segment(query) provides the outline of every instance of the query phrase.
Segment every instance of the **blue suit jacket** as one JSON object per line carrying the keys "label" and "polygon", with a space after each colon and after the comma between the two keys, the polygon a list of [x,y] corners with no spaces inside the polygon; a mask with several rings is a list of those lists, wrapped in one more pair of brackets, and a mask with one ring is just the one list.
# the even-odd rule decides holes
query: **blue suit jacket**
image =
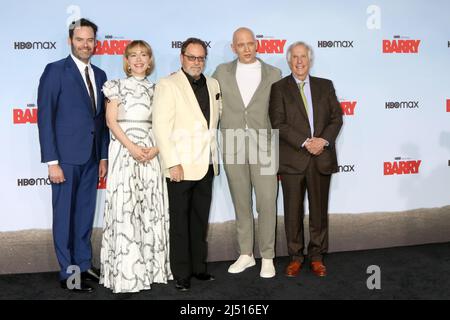
{"label": "blue suit jacket", "polygon": [[67,58],[48,64],[41,76],[38,91],[38,119],[39,137],[41,149],[41,161],[45,163],[56,159],[61,163],[76,165],[81,165],[87,162],[95,149],[97,160],[108,158],[109,133],[105,120],[104,96],[101,90],[104,83],[107,79],[104,71],[93,65],[92,66],[94,72],[97,91],[97,108],[95,116],[93,112],[90,97],[82,77],[70,54]]}

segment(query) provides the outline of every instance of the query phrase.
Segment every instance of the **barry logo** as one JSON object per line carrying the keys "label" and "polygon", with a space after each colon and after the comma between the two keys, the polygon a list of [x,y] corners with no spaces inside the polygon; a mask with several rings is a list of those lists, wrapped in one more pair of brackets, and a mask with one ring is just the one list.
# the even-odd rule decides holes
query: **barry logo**
{"label": "barry logo", "polygon": [[123,55],[125,51],[126,46],[131,42],[131,40],[127,40],[111,39],[114,37],[110,36],[105,36],[105,40],[97,40],[95,51],[95,55]]}
{"label": "barry logo", "polygon": [[357,102],[358,101],[341,101],[340,104],[344,115],[349,116],[353,116],[355,113],[355,109]]}
{"label": "barry logo", "polygon": [[406,54],[417,54],[419,51],[419,47],[422,40],[416,40],[406,39],[403,37],[396,35],[393,40],[383,40],[382,47],[383,53],[393,54],[391,53]]}
{"label": "barry logo", "polygon": [[37,107],[33,104],[28,104],[26,109],[22,109],[16,108],[13,109],[13,123],[16,124],[27,124],[25,123],[36,124],[37,122]]}
{"label": "barry logo", "polygon": [[401,157],[397,157],[394,159],[398,161],[388,162],[384,162],[384,175],[401,175],[418,174],[419,170],[422,160],[412,160],[402,159]]}
{"label": "barry logo", "polygon": [[106,189],[106,186],[107,180],[104,176],[104,178],[99,178],[98,184],[97,185],[97,189]]}
{"label": "barry logo", "polygon": [[257,40],[257,52],[260,54],[282,54],[284,53],[284,49],[286,42],[286,40],[276,39],[265,37],[262,35],[258,35],[256,36]]}

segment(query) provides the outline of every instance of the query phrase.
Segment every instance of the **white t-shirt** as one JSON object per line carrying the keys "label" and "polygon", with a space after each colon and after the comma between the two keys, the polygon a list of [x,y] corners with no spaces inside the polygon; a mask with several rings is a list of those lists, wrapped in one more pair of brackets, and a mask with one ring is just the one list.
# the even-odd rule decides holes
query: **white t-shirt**
{"label": "white t-shirt", "polygon": [[257,60],[253,63],[249,64],[243,64],[238,61],[237,63],[236,78],[239,90],[245,107],[247,107],[256,90],[258,86],[261,81],[261,64],[259,60]]}

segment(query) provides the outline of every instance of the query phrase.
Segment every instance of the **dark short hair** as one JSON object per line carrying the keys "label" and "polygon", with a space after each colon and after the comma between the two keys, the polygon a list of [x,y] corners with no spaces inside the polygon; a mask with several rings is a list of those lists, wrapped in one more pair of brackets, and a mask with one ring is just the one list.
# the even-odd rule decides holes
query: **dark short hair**
{"label": "dark short hair", "polygon": [[189,38],[185,41],[183,43],[181,49],[181,54],[184,55],[188,46],[191,44],[197,44],[202,46],[205,52],[205,57],[206,57],[208,53],[206,44],[205,43],[205,42],[200,39],[191,37],[192,38]]}
{"label": "dark short hair", "polygon": [[69,36],[71,40],[73,37],[74,29],[78,27],[90,27],[92,28],[94,32],[94,36],[96,37],[97,32],[98,28],[96,24],[87,19],[83,18],[80,19],[75,21],[73,21],[69,26]]}

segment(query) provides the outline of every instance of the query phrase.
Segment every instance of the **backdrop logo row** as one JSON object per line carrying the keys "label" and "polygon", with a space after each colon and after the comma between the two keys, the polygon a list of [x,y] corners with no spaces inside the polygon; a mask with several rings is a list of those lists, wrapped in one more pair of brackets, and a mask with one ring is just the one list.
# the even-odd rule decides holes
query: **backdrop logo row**
{"label": "backdrop logo row", "polygon": [[[414,40],[404,36],[396,35],[391,40],[387,39],[382,40],[382,52],[388,54],[396,53],[407,54],[415,54],[419,53],[419,48],[422,40]],[[95,55],[123,55],[125,48],[132,40],[127,40],[120,37],[115,37],[111,35],[107,35],[101,40],[97,40]],[[287,40],[261,35],[257,35],[257,52],[260,54],[284,54]],[[56,41],[15,41],[12,47],[16,50],[57,50]],[[317,48],[355,48],[354,40],[319,40],[317,43]],[[181,48],[183,41],[175,40],[171,42],[171,48]],[[204,41],[208,48],[211,48],[211,41]],[[449,48],[450,46],[450,41],[447,41]]]}
{"label": "backdrop logo row", "polygon": [[[420,167],[422,163],[422,160],[414,160],[407,157],[395,157],[394,160],[396,161],[388,161],[383,163],[383,176],[404,175],[419,174]],[[48,178],[41,177],[39,178],[17,178],[17,186],[20,187],[49,186],[52,184]],[[338,173],[356,173],[355,164],[340,164],[338,167]],[[106,189],[107,178],[100,178],[97,187],[98,190]],[[450,166],[450,160],[449,163]]]}
{"label": "backdrop logo row", "polygon": [[[26,104],[26,108],[21,109],[21,108],[14,107],[12,111],[13,119],[13,124],[37,124],[37,106],[33,103]],[[340,102],[343,113],[347,116],[351,116],[355,115],[355,109],[358,101],[349,101],[346,99],[344,99]],[[386,102],[386,109],[391,108],[418,108],[418,102]],[[448,99],[447,102],[447,106],[448,112],[450,104]]]}

